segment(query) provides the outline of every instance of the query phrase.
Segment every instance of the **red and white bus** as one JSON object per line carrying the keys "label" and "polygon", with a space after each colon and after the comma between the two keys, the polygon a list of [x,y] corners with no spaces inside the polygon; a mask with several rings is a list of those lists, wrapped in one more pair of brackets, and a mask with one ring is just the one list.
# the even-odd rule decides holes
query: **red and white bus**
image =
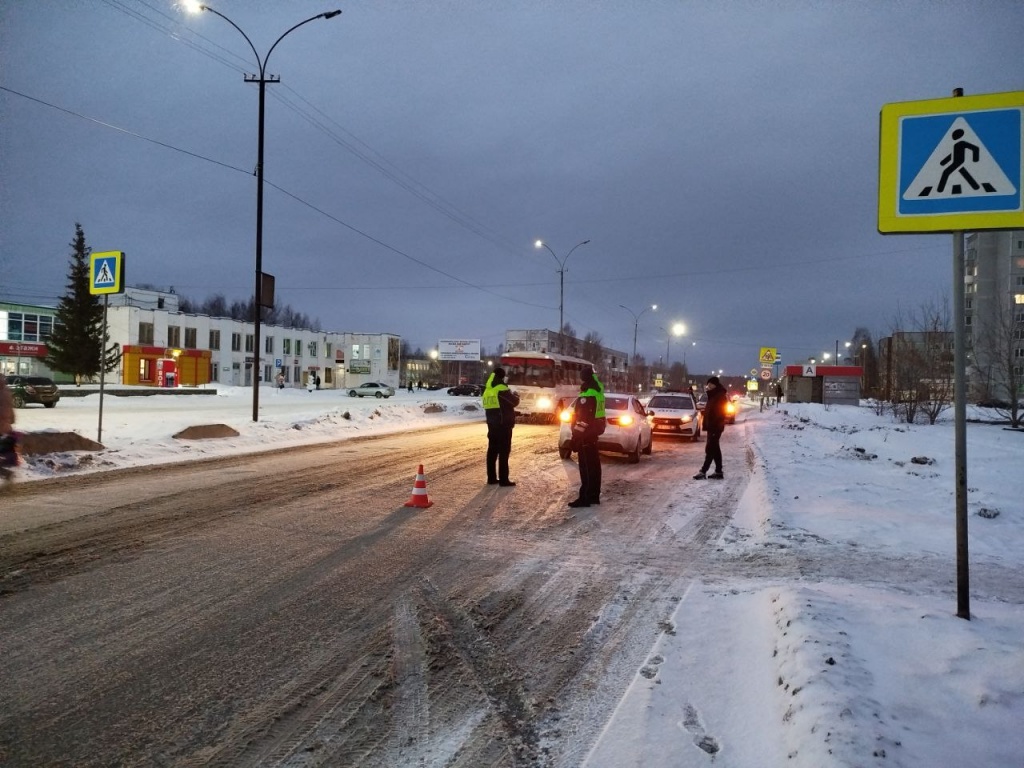
{"label": "red and white bus", "polygon": [[500,357],[500,366],[506,370],[506,384],[521,397],[517,413],[529,419],[557,421],[558,413],[580,393],[580,373],[583,368],[593,367],[592,363],[584,359],[557,354],[524,351],[506,353]]}

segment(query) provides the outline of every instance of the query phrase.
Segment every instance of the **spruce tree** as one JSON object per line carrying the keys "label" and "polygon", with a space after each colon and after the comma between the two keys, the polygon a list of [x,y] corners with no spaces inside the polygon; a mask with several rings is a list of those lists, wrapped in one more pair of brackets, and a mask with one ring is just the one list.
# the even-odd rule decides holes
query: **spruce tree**
{"label": "spruce tree", "polygon": [[117,348],[110,345],[109,334],[103,335],[103,305],[99,297],[90,292],[90,254],[81,225],[76,223],[74,240],[70,243],[71,251],[66,294],[61,298],[56,311],[53,332],[46,342],[48,351],[45,362],[53,370],[73,375],[78,386],[84,377],[90,379],[99,374],[101,363],[101,347],[105,352],[105,369],[109,371],[115,368],[120,356]]}

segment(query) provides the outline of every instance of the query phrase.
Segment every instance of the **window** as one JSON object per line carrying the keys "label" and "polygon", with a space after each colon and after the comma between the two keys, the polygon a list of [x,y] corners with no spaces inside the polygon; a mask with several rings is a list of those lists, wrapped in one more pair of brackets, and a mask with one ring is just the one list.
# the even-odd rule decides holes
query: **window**
{"label": "window", "polygon": [[254,339],[254,334],[247,334],[245,337],[245,351],[250,353],[254,351],[255,342]]}
{"label": "window", "polygon": [[167,342],[168,347],[176,348],[181,347],[181,327],[168,325]]}
{"label": "window", "polygon": [[1014,359],[1024,359],[1024,348],[1018,348],[1020,347],[1014,349]]}
{"label": "window", "polygon": [[973,299],[968,298],[966,299],[965,300],[965,309],[969,310],[972,309],[973,301]]}
{"label": "window", "polygon": [[154,323],[140,322],[138,332],[138,340],[140,345],[154,345]]}
{"label": "window", "polygon": [[302,346],[300,339],[294,339],[294,349],[296,355],[301,355]]}
{"label": "window", "polygon": [[315,358],[317,357],[318,345],[316,341],[310,341],[308,347],[309,345],[309,353],[310,357]]}
{"label": "window", "polygon": [[965,319],[965,326],[970,327],[972,324],[972,316],[970,315],[966,315],[964,321]]}
{"label": "window", "polygon": [[291,339],[287,338],[283,338],[283,347],[282,351],[284,355],[291,355]]}
{"label": "window", "polygon": [[269,354],[273,354],[274,350],[274,336],[266,336],[264,342],[264,351]]}
{"label": "window", "polygon": [[301,381],[301,367],[297,365],[292,368],[292,381],[297,383]]}
{"label": "window", "polygon": [[1014,294],[1014,303],[1019,305],[1024,304],[1024,294]]}
{"label": "window", "polygon": [[332,355],[332,343],[326,341],[324,345],[325,351],[325,357],[329,359]]}
{"label": "window", "polygon": [[197,349],[197,328],[187,327],[186,326],[185,331],[184,347],[187,349]]}
{"label": "window", "polygon": [[232,337],[231,350],[235,352],[241,351],[241,333],[232,333]]}
{"label": "window", "polygon": [[212,350],[220,350],[220,330],[210,330],[209,335],[209,348]]}
{"label": "window", "polygon": [[966,267],[965,274],[968,276],[977,276],[977,266],[973,264]]}
{"label": "window", "polygon": [[1024,275],[1016,275],[1015,278],[1015,287],[1024,287]]}

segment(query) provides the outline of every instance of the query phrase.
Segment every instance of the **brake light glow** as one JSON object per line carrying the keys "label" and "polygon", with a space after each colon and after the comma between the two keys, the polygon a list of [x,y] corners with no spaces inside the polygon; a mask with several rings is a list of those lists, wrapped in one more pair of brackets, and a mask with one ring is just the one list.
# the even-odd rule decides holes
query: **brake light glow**
{"label": "brake light glow", "polygon": [[614,419],[620,426],[630,426],[633,422],[633,418],[630,414],[625,414]]}

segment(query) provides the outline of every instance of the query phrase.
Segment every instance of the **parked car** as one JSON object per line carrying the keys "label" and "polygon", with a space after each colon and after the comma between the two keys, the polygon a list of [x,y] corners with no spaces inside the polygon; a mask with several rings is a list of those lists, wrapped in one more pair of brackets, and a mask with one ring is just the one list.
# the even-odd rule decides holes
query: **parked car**
{"label": "parked car", "polygon": [[[606,429],[599,439],[598,446],[599,450],[610,451],[625,454],[631,463],[639,463],[641,454],[650,455],[653,447],[653,436],[645,408],[635,396],[627,394],[617,394],[609,393],[605,395]],[[560,413],[559,452],[562,459],[569,459],[572,453],[571,440],[571,421],[576,399]]]}
{"label": "parked car", "polygon": [[691,393],[661,393],[653,396],[647,406],[647,412],[651,418],[653,434],[659,435],[687,437],[694,441],[698,440],[701,431],[702,417]]}
{"label": "parked car", "polygon": [[374,396],[377,398],[389,398],[395,394],[395,390],[386,384],[374,382],[367,382],[349,390],[349,396],[356,397]]}
{"label": "parked car", "polygon": [[8,385],[11,390],[14,407],[21,408],[31,403],[41,404],[48,408],[54,408],[60,398],[60,392],[58,387],[50,378],[38,376],[28,376],[14,375],[7,378]]}
{"label": "parked car", "polygon": [[457,396],[480,396],[482,393],[482,387],[475,384],[458,384],[448,389],[446,394]]}

